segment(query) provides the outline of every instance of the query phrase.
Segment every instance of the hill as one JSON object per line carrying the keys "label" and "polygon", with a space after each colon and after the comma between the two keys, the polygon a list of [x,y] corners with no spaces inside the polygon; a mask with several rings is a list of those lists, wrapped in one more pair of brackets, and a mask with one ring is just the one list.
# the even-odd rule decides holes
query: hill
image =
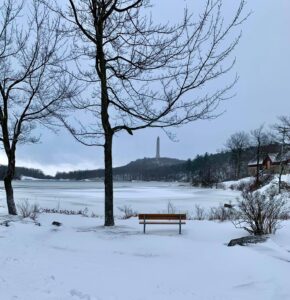
{"label": "hill", "polygon": [[[14,179],[21,179],[22,176],[35,178],[40,179],[51,179],[55,178],[53,176],[45,175],[43,171],[38,169],[29,168],[23,167],[16,167],[16,171],[15,174]],[[0,180],[4,180],[5,173],[7,168],[7,166],[1,165],[0,168]]]}
{"label": "hill", "polygon": [[[184,168],[185,161],[173,158],[162,157],[157,159],[155,158],[148,158],[140,159],[131,162],[124,166],[113,168],[114,180],[170,180],[175,179],[176,176],[171,176],[177,171],[181,172]],[[55,177],[57,179],[64,179],[79,180],[100,178],[104,178],[104,169],[98,169],[96,170],[83,170],[68,172],[58,172]]]}

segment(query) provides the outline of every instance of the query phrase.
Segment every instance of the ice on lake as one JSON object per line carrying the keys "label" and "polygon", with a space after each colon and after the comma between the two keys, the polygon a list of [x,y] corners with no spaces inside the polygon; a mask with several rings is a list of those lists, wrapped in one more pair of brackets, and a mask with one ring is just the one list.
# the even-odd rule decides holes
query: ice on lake
{"label": "ice on lake", "polygon": [[[196,204],[206,208],[217,206],[231,201],[234,202],[239,195],[239,192],[230,190],[214,189],[194,188],[186,184],[162,182],[116,182],[114,186],[115,208],[115,214],[121,213],[117,207],[129,206],[134,210],[138,212],[159,212],[165,210],[170,201],[178,211],[183,212],[193,211]],[[38,180],[30,181],[14,181],[13,183],[16,202],[18,203],[26,199],[32,203],[36,203],[43,208],[54,208],[78,210],[87,208],[91,212],[102,215],[104,210],[104,190],[102,182],[84,181],[52,181]],[[5,192],[2,182],[1,189],[1,205],[5,205]]]}

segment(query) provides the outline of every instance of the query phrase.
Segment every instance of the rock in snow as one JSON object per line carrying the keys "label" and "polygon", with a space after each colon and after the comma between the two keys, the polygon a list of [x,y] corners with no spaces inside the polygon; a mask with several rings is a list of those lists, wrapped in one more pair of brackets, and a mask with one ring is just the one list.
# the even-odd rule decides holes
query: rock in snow
{"label": "rock in snow", "polygon": [[265,242],[268,238],[267,236],[248,236],[246,237],[242,237],[237,239],[233,239],[229,242],[228,246],[233,246],[237,245],[244,246],[248,244],[253,243],[253,244]]}
{"label": "rock in snow", "polygon": [[57,221],[53,221],[52,224],[52,225],[57,226],[58,226],[58,227],[62,225],[63,224]]}

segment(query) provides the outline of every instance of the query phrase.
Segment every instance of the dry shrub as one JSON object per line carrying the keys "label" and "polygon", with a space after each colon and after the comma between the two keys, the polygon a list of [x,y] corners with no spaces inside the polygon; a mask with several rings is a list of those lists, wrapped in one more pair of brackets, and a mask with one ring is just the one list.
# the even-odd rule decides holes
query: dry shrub
{"label": "dry shrub", "polygon": [[248,232],[255,235],[259,235],[275,233],[278,228],[279,230],[279,224],[281,219],[284,219],[289,216],[289,211],[286,205],[286,195],[282,194],[278,195],[276,187],[271,186],[268,190],[262,193],[259,191],[243,191],[242,195],[242,199],[238,199],[238,219],[234,223],[236,226],[244,229]]}
{"label": "dry shrub", "polygon": [[118,208],[123,214],[122,219],[128,219],[132,217],[135,217],[139,214],[130,207],[132,206],[123,205],[125,206],[119,207]]}
{"label": "dry shrub", "polygon": [[[68,215],[80,215],[85,217],[89,217],[88,210],[88,208],[86,208],[82,210],[71,210],[55,208],[42,208],[41,207],[40,212],[49,213],[54,213]],[[92,214],[91,217],[95,217],[98,216],[93,213]]]}
{"label": "dry shrub", "polygon": [[194,220],[205,220],[207,216],[207,214],[205,208],[204,208],[199,205],[195,205],[195,209]]}
{"label": "dry shrub", "polygon": [[216,186],[217,189],[221,189],[226,190],[226,185],[224,183],[220,182],[221,183],[217,183]]}
{"label": "dry shrub", "polygon": [[31,218],[32,220],[36,220],[39,213],[40,213],[40,209],[38,205],[39,204],[30,204],[28,200],[26,199],[17,205],[18,211],[21,217],[26,218]]}
{"label": "dry shrub", "polygon": [[169,201],[167,205],[167,213],[170,214],[175,214],[176,213],[176,209],[174,205],[173,205],[171,201]]}
{"label": "dry shrub", "polygon": [[208,216],[208,220],[217,220],[222,222],[224,221],[231,220],[235,219],[235,210],[232,208],[227,208],[220,204],[218,207],[211,207]]}

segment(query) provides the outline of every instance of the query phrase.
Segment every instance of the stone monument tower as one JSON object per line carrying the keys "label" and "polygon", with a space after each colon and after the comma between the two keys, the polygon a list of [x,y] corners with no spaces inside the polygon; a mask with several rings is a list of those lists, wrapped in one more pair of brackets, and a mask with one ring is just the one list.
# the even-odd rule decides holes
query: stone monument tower
{"label": "stone monument tower", "polygon": [[160,158],[160,139],[158,135],[156,145],[156,159]]}

